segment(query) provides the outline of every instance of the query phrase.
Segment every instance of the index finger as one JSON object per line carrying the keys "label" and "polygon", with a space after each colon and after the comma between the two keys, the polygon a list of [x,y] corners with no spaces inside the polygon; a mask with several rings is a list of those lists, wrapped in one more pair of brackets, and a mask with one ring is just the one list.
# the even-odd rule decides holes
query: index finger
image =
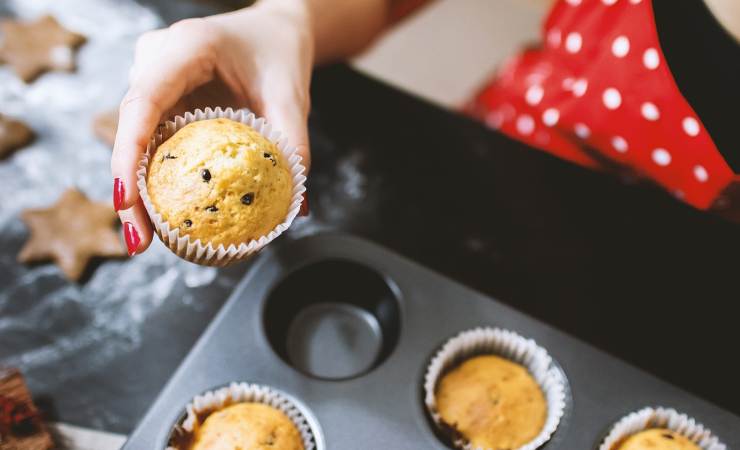
{"label": "index finger", "polygon": [[200,47],[188,45],[187,39],[195,39],[188,32],[193,26],[185,24],[173,28],[165,37],[161,47],[155,56],[159,70],[152,70],[145,72],[138,71],[131,87],[125,96],[119,109],[119,121],[111,163],[111,171],[114,178],[114,205],[117,210],[128,209],[136,203],[139,195],[136,183],[136,173],[140,156],[145,150],[151,136],[165,112],[172,108],[187,91],[205,82],[212,76],[213,62],[206,55],[210,56],[209,47],[202,44]]}
{"label": "index finger", "polygon": [[136,186],[136,173],[140,156],[145,150],[151,136],[159,122],[163,110],[150,99],[139,94],[135,94],[129,91],[122,103],[119,110],[119,122],[112,156],[111,171],[115,181],[114,196],[119,195],[118,199],[114,199],[116,210],[124,210],[130,208],[136,201],[138,197],[138,190]]}

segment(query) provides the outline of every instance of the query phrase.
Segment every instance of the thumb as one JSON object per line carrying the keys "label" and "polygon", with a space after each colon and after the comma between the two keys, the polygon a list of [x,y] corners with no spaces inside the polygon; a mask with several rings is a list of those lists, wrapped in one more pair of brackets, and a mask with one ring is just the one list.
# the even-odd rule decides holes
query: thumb
{"label": "thumb", "polygon": [[281,100],[279,101],[272,101],[268,98],[264,98],[264,109],[261,113],[273,127],[276,130],[281,132],[283,137],[287,139],[289,145],[297,148],[297,152],[301,156],[303,165],[305,166],[307,175],[310,169],[311,161],[310,148],[307,123],[307,115],[308,108],[304,106],[300,100],[290,101]]}

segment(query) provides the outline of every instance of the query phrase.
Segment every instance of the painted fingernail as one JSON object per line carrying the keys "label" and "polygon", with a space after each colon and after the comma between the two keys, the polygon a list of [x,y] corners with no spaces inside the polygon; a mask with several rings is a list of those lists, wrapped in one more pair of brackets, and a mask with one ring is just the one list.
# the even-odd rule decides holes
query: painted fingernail
{"label": "painted fingernail", "polygon": [[307,193],[304,192],[302,201],[298,215],[298,216],[303,217],[308,216],[309,214],[309,207]]}
{"label": "painted fingernail", "polygon": [[125,188],[122,180],[118,177],[114,178],[113,195],[113,203],[115,211],[119,211],[123,203],[124,198],[125,194]]}
{"label": "painted fingernail", "polygon": [[141,240],[137,231],[131,222],[124,222],[123,227],[124,236],[128,251],[129,256],[133,256],[135,255]]}

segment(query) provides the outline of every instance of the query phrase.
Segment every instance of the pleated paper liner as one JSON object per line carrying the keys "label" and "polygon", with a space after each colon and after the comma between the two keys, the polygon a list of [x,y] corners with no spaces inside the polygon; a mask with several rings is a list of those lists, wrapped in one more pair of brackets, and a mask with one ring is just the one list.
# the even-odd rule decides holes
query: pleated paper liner
{"label": "pleated paper liner", "polygon": [[[305,190],[305,169],[295,147],[291,146],[262,118],[258,118],[252,113],[245,109],[234,110],[230,108],[207,108],[203,110],[197,109],[182,116],[177,116],[159,126],[139,163],[137,174],[137,185],[145,207],[152,222],[156,233],[165,245],[173,252],[182,258],[194,263],[210,266],[223,266],[247,259],[263,248],[288,229],[299,212]],[[226,247],[222,244],[215,246],[211,242],[192,241],[187,234],[181,234],[180,229],[169,224],[155,209],[150,199],[146,184],[147,172],[150,159],[160,145],[182,128],[192,122],[217,118],[225,118],[243,123],[251,127],[276,145],[288,162],[293,184],[291,202],[285,219],[266,235],[250,241]]]}
{"label": "pleated paper liner", "polygon": [[671,408],[655,407],[647,407],[638,411],[629,414],[621,419],[614,425],[609,433],[599,446],[599,450],[617,450],[622,443],[631,436],[643,431],[656,428],[668,429],[685,437],[703,450],[726,450],[727,448],[712,432],[694,419]]}
{"label": "pleated paper liner", "polygon": [[313,429],[306,412],[288,395],[276,389],[267,386],[247,383],[233,383],[228,386],[206,392],[197,396],[186,406],[184,415],[175,425],[171,431],[166,450],[188,450],[193,436],[198,428],[207,417],[212,413],[229,406],[240,403],[261,403],[277,409],[286,415],[293,423],[301,435],[304,450],[323,450],[323,445]]}
{"label": "pleated paper liner", "polygon": [[424,382],[425,404],[428,414],[441,432],[450,438],[457,448],[465,450],[496,450],[475,448],[449,424],[445,423],[437,411],[435,393],[438,382],[443,376],[469,358],[481,355],[491,354],[508,359],[525,367],[540,387],[547,403],[547,414],[544,426],[538,435],[529,442],[515,450],[535,450],[549,441],[559,424],[565,409],[567,382],[562,372],[554,363],[548,352],[531,339],[527,339],[514,332],[498,328],[477,328],[464,331],[447,341],[432,359],[427,369]]}

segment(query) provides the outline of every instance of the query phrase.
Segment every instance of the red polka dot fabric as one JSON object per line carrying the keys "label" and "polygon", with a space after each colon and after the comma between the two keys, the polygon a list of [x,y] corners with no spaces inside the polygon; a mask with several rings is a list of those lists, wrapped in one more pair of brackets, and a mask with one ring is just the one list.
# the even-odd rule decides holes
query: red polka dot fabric
{"label": "red polka dot fabric", "polygon": [[699,117],[682,95],[665,61],[660,45],[650,0],[559,0],[543,26],[543,47],[528,50],[506,63],[492,84],[483,89],[466,109],[490,126],[526,143],[578,164],[595,169],[627,168],[654,181],[694,207],[707,210],[733,181],[735,175],[718,150]]}

